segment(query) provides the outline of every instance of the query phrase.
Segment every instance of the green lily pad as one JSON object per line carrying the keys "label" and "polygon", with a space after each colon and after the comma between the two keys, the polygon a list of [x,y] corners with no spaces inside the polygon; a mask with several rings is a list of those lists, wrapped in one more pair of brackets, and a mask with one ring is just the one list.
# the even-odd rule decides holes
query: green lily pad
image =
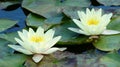
{"label": "green lily pad", "polygon": [[0,34],[0,38],[4,39],[15,44],[17,43],[14,38],[17,37],[18,38],[19,37],[17,32],[14,32],[10,33]]}
{"label": "green lily pad", "polygon": [[102,65],[103,63],[104,67],[120,67],[120,54],[116,53],[110,53],[106,55],[102,57],[101,57],[100,61],[101,63]]}
{"label": "green lily pad", "polygon": [[96,0],[102,4],[106,5],[104,6],[109,6],[113,5],[117,6],[120,5],[120,0]]}
{"label": "green lily pad", "polygon": [[107,28],[111,30],[115,30],[120,31],[120,16],[116,16],[118,17],[113,18],[109,24]]}
{"label": "green lily pad", "polygon": [[[27,17],[26,21],[28,26],[39,27],[40,26],[44,28],[46,31],[48,29],[52,26],[56,24],[60,24],[60,22],[58,23],[54,23],[46,22],[50,20],[47,19],[47,20],[44,18],[34,14],[29,14]],[[51,19],[52,19],[52,18],[51,17]]]}
{"label": "green lily pad", "polygon": [[5,40],[0,38],[0,57],[3,58],[3,57],[8,55],[12,53],[9,47],[7,45],[11,42],[9,42]]}
{"label": "green lily pad", "polygon": [[[77,7],[86,7],[90,6],[90,1],[88,0],[75,0],[77,1],[71,0],[66,0],[62,1],[58,0],[32,0],[26,1],[28,0],[23,0],[22,7],[32,12],[42,16],[46,18],[52,18],[52,16],[54,20],[54,17],[57,17],[62,14],[62,11],[63,13],[65,8],[66,9],[70,7],[74,7],[74,9]],[[68,14],[67,11],[69,12],[68,9],[66,12],[65,10],[65,14]]]}
{"label": "green lily pad", "polygon": [[25,67],[23,65],[26,59],[26,56],[22,54],[13,54],[15,55],[4,56],[4,57],[0,59],[0,67]]}
{"label": "green lily pad", "polygon": [[0,9],[3,9],[8,7],[8,6],[16,4],[19,4],[23,1],[21,0],[9,0],[5,1],[0,1]]}
{"label": "green lily pad", "polygon": [[1,39],[0,37],[0,67],[23,67],[23,65],[27,57],[25,56],[27,55],[19,54],[13,54],[13,50],[9,47],[8,46],[9,43],[12,43],[4,39]]}
{"label": "green lily pad", "polygon": [[6,19],[0,19],[0,32],[5,30],[11,27],[17,23],[17,21],[10,20]]}
{"label": "green lily pad", "polygon": [[120,49],[120,34],[116,35],[112,35],[106,36],[100,36],[100,37],[95,43],[94,41],[94,46],[99,49],[105,51],[111,51]]}
{"label": "green lily pad", "polygon": [[79,17],[77,11],[82,11],[87,8],[81,7],[68,7],[63,10],[63,11],[65,15],[73,19],[79,19]]}

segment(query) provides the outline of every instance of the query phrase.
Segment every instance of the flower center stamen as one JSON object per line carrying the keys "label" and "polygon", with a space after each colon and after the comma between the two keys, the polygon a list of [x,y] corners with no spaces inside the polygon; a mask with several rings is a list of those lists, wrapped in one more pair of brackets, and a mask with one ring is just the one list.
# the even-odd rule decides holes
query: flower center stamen
{"label": "flower center stamen", "polygon": [[98,25],[99,21],[96,19],[89,19],[87,23],[89,24],[87,25]]}
{"label": "flower center stamen", "polygon": [[44,41],[44,37],[40,36],[33,36],[29,39],[33,42],[37,42],[35,43],[43,42]]}

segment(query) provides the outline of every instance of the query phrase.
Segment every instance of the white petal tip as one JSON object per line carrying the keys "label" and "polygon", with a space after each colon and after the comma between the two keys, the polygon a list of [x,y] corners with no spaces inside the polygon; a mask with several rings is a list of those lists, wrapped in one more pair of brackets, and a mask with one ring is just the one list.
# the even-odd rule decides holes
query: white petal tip
{"label": "white petal tip", "polygon": [[105,35],[109,35],[116,34],[120,34],[120,31],[110,30],[106,30],[101,34]]}
{"label": "white petal tip", "polygon": [[80,29],[76,28],[67,28],[70,30],[77,33],[81,34]]}
{"label": "white petal tip", "polygon": [[41,61],[43,57],[43,55],[37,54],[32,57],[33,61],[37,63]]}
{"label": "white petal tip", "polygon": [[67,49],[68,48],[59,48],[59,51],[63,51]]}
{"label": "white petal tip", "polygon": [[70,26],[68,29],[71,30]]}

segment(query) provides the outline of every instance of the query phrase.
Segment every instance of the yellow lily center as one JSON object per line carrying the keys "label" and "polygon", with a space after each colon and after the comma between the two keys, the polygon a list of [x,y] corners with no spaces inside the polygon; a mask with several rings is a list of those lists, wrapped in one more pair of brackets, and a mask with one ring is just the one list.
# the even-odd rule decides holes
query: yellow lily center
{"label": "yellow lily center", "polygon": [[33,36],[29,39],[33,42],[37,42],[35,43],[43,42],[44,41],[44,37],[40,36]]}
{"label": "yellow lily center", "polygon": [[99,21],[97,19],[93,18],[91,19],[89,19],[87,23],[89,24],[87,25],[98,25]]}

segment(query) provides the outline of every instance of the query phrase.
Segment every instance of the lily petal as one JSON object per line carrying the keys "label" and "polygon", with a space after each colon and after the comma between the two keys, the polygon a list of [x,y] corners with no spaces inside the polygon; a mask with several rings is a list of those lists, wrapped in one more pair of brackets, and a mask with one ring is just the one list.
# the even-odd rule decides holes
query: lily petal
{"label": "lily petal", "polygon": [[18,31],[18,35],[19,35],[21,39],[25,41],[27,37],[26,38],[26,34],[25,36],[22,32]]}
{"label": "lily petal", "polygon": [[27,50],[20,46],[16,45],[7,45],[10,47],[16,50],[17,51],[21,52],[28,55],[32,55],[33,53]]}
{"label": "lily petal", "polygon": [[48,41],[49,40],[53,38],[55,31],[52,29],[48,30],[45,34],[45,38],[46,36]]}
{"label": "lily petal", "polygon": [[37,62],[41,61],[44,56],[40,54],[35,54],[32,58],[34,62],[39,63]]}
{"label": "lily petal", "polygon": [[80,28],[83,30],[84,30],[84,27],[82,26],[84,26],[79,20],[75,19],[73,19],[74,23]]}
{"label": "lily petal", "polygon": [[110,30],[106,30],[101,34],[106,35],[116,34],[120,34],[120,31]]}
{"label": "lily petal", "polygon": [[51,48],[49,49],[45,52],[42,54],[50,54],[57,51],[63,51],[67,49],[68,48],[59,48],[53,47],[55,48]]}
{"label": "lily petal", "polygon": [[30,44],[28,45],[26,45],[26,43],[17,38],[14,39],[20,44],[18,45],[20,45],[24,48],[28,50],[31,50]]}
{"label": "lily petal", "polygon": [[61,36],[58,36],[54,38],[48,42],[46,44],[45,48],[48,49],[55,45],[59,40],[60,40]]}
{"label": "lily petal", "polygon": [[77,33],[81,34],[85,34],[84,31],[81,30],[76,28],[67,28],[70,30]]}
{"label": "lily petal", "polygon": [[42,35],[44,34],[44,29],[42,27],[38,27],[37,31],[36,32],[37,34]]}
{"label": "lily petal", "polygon": [[68,28],[70,30],[77,33],[81,34],[85,33],[81,30],[81,33],[79,30],[81,29],[75,28],[70,28],[72,27]]}
{"label": "lily petal", "polygon": [[34,34],[35,33],[33,29],[31,28],[29,28],[29,32],[32,34]]}

